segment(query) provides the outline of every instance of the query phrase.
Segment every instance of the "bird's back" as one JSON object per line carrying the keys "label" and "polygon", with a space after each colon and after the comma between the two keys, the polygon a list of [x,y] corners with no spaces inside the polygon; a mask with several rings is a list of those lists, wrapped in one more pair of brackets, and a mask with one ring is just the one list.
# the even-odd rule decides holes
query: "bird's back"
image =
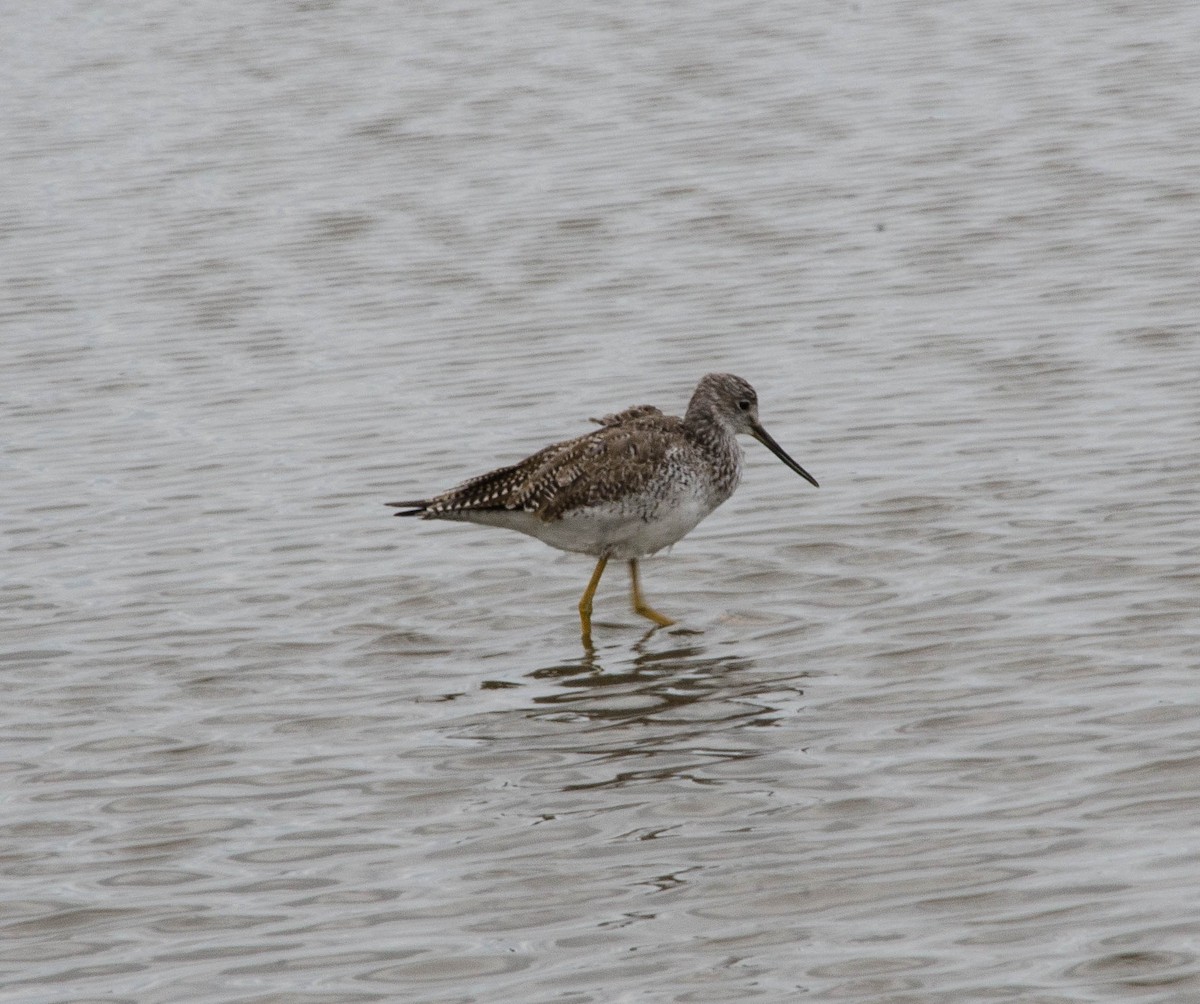
{"label": "bird's back", "polygon": [[537,515],[542,521],[554,521],[570,511],[645,497],[680,461],[687,444],[680,418],[664,415],[654,406],[638,406],[596,420],[602,427],[583,435],[550,445],[514,465],[502,467],[470,479],[430,499],[392,505],[412,509],[402,515],[469,521],[492,510],[519,511]]}

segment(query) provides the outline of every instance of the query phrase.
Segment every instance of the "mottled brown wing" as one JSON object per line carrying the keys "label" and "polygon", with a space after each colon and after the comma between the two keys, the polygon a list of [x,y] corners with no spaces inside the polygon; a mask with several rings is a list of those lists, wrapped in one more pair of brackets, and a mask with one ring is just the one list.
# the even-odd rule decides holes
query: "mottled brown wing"
{"label": "mottled brown wing", "polygon": [[605,426],[587,436],[562,444],[563,449],[542,457],[538,466],[531,471],[527,483],[530,488],[524,506],[548,521],[559,518],[571,509],[619,501],[625,497],[644,494],[651,485],[661,480],[676,442],[674,437],[666,434],[666,426],[680,420],[664,417],[655,409],[656,414]]}
{"label": "mottled brown wing", "polygon": [[452,518],[454,514],[475,511],[522,509],[532,511],[536,508],[537,498],[544,494],[551,482],[540,480],[544,471],[553,476],[556,458],[572,456],[578,449],[577,444],[595,434],[588,434],[577,439],[553,444],[517,464],[496,469],[469,479],[440,494],[422,500],[388,503],[392,507],[406,509],[398,516],[421,516],[425,518]]}
{"label": "mottled brown wing", "polygon": [[396,515],[423,515],[430,518],[462,511],[522,508],[518,498],[526,483],[528,465],[567,444],[555,444],[517,464],[496,469],[463,482],[444,492],[425,500],[407,503],[388,503],[396,507],[407,506],[418,507],[409,512]]}
{"label": "mottled brown wing", "polygon": [[545,520],[555,520],[574,507],[596,504],[643,490],[663,471],[677,418],[665,416],[654,406],[639,406],[605,418],[603,427],[588,434],[548,446],[515,465],[499,468],[466,481],[430,499],[408,503],[390,503],[410,509],[397,515],[420,515],[427,518],[452,517],[455,513],[492,510],[520,510],[535,513]]}

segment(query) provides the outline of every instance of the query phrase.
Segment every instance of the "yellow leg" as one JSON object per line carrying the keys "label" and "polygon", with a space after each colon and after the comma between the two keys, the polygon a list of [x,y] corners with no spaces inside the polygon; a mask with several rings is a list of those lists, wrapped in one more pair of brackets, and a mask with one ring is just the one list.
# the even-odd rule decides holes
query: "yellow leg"
{"label": "yellow leg", "polygon": [[641,592],[639,580],[637,559],[629,559],[629,567],[631,582],[631,593],[634,610],[639,614],[653,621],[660,626],[664,627],[674,624],[675,621],[656,611],[647,604]]}
{"label": "yellow leg", "polygon": [[598,562],[588,585],[579,603],[582,637],[585,644],[590,645],[591,641],[591,615],[594,595],[601,577],[608,561],[608,557],[601,557]]}

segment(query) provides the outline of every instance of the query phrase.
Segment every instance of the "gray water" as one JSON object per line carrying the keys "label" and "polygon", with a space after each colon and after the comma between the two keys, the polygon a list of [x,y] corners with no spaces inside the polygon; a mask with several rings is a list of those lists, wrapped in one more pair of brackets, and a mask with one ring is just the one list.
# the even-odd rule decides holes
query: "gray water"
{"label": "gray water", "polygon": [[[0,997],[17,1002],[701,1002],[813,1000],[886,1004],[1200,1001],[1200,522],[1200,186],[1200,12],[1192,2],[575,3],[74,3],[52,0],[1,14],[0,171],[3,711],[0,795]],[[437,490],[587,427],[586,418],[645,401],[678,413],[702,372],[735,371],[757,386],[764,425],[822,484],[815,491],[750,441],[740,493],[669,553],[644,564],[647,597],[680,624],[659,632],[629,611],[621,568],[601,583],[591,656],[580,648],[576,607],[592,562],[498,530],[390,519],[382,502]]]}

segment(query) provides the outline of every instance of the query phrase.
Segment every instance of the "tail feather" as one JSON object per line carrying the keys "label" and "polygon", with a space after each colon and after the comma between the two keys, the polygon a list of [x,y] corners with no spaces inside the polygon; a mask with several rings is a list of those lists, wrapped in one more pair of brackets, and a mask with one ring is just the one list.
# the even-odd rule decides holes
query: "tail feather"
{"label": "tail feather", "polygon": [[400,509],[404,511],[394,513],[395,516],[415,516],[422,515],[427,509],[429,504],[428,500],[420,500],[418,501],[406,501],[385,503],[386,506]]}

